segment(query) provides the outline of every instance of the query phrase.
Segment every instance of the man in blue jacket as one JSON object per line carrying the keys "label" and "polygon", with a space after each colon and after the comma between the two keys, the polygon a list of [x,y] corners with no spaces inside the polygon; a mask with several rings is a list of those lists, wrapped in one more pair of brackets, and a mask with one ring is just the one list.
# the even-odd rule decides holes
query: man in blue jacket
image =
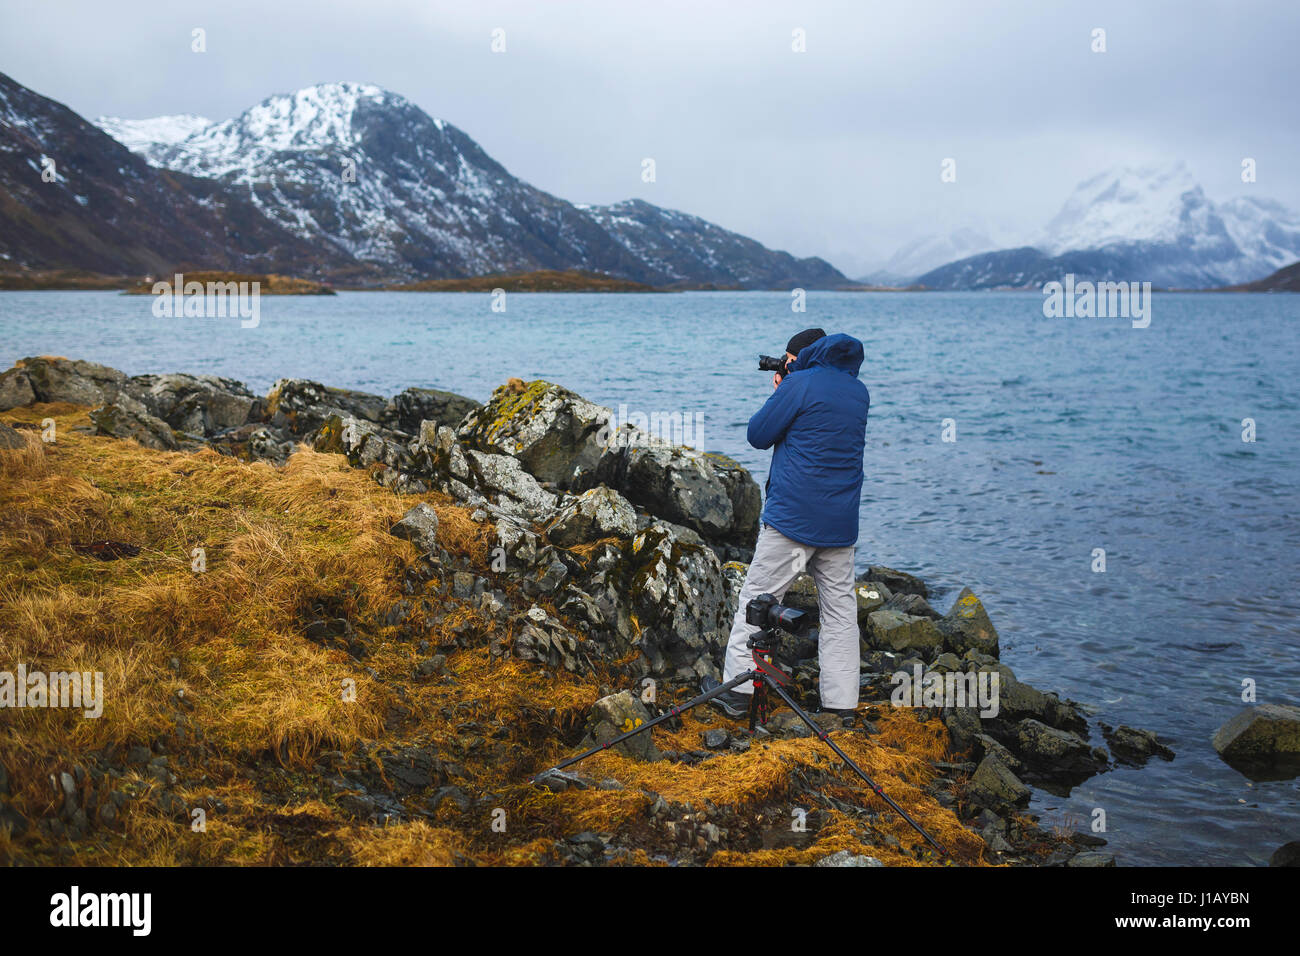
{"label": "man in blue jacket", "polygon": [[[857,708],[859,684],[859,635],[855,589],[854,547],[857,537],[869,392],[858,376],[864,356],[863,343],[848,334],[825,335],[820,329],[809,329],[793,337],[787,346],[787,374],[774,376],[775,391],[748,423],[748,442],[758,449],[773,448],[767,493],[755,553],[744,582],[725,657],[724,682],[751,668],[753,655],[746,643],[756,629],[745,622],[745,607],[750,600],[766,592],[781,599],[794,579],[806,569],[813,577],[818,589],[820,690],[822,709],[847,716]],[[754,689],[748,682],[713,699],[731,716],[744,716]],[[718,686],[710,679],[705,689]]]}

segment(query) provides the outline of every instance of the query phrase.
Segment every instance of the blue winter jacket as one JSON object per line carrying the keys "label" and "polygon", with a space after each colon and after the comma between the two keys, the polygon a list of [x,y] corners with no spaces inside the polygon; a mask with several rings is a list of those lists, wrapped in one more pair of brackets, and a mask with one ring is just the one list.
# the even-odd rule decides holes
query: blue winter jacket
{"label": "blue winter jacket", "polygon": [[774,448],[762,521],[800,544],[816,547],[837,547],[855,545],[857,538],[869,391],[857,378],[864,356],[863,343],[848,334],[827,335],[803,349],[778,387],[748,423],[748,443],[759,449]]}

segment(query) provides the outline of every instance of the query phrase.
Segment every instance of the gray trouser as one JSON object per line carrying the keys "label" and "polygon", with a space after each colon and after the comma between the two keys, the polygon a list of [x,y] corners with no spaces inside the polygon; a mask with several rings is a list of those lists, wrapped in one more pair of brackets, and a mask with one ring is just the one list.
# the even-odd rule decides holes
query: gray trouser
{"label": "gray trouser", "polygon": [[[820,619],[819,643],[820,687],[822,707],[851,710],[857,706],[859,687],[859,633],[855,590],[854,547],[816,548],[804,545],[786,537],[764,523],[758,537],[755,554],[744,581],[725,656],[724,682],[752,668],[752,651],[746,646],[750,635],[758,630],[745,622],[745,609],[747,602],[763,593],[771,593],[779,600],[802,570],[809,572],[817,585]],[[739,693],[753,693],[752,683],[747,682],[734,688]]]}

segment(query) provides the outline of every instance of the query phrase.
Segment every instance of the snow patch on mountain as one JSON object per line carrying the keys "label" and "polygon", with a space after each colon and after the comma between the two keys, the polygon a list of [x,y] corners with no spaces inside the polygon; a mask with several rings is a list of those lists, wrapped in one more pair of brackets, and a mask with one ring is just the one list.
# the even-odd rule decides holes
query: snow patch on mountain
{"label": "snow patch on mountain", "polygon": [[104,116],[97,119],[95,124],[113,138],[134,152],[150,160],[152,151],[160,147],[173,145],[212,125],[212,120],[193,114],[175,114],[140,120],[132,120]]}

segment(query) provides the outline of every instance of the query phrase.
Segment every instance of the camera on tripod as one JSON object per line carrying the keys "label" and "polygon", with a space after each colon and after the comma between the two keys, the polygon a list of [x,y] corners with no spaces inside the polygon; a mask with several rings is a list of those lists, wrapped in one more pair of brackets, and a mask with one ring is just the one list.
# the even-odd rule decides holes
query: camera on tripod
{"label": "camera on tripod", "polygon": [[796,636],[806,635],[810,622],[805,612],[781,605],[773,595],[769,593],[762,594],[748,602],[746,606],[746,623],[767,630],[781,630]]}

